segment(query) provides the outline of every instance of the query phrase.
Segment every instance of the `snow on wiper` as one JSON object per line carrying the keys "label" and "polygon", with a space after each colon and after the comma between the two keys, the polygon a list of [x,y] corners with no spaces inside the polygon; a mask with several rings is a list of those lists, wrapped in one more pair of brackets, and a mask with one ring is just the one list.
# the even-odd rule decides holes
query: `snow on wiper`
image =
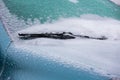
{"label": "snow on wiper", "polygon": [[99,37],[95,37],[84,35],[76,35],[70,32],[55,32],[57,33],[53,32],[49,32],[51,33],[18,33],[19,37],[19,38],[24,39],[28,39],[41,38],[46,38],[59,39],[71,39],[80,38],[93,39],[104,40],[108,39],[104,36]]}

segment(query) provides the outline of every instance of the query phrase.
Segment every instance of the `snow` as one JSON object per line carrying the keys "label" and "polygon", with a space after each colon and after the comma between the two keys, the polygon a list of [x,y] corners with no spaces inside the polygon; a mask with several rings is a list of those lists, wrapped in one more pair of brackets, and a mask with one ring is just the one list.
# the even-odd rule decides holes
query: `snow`
{"label": "snow", "polygon": [[[109,0],[118,5],[120,5],[120,0]],[[80,1],[76,0],[68,0],[73,3],[78,3]]]}
{"label": "snow", "polygon": [[120,0],[109,0],[111,1],[118,5],[120,5]]}
{"label": "snow", "polygon": [[80,69],[82,68],[86,70],[87,68],[88,70],[92,69],[96,72],[97,72],[103,75],[111,74],[108,76],[115,76],[119,77],[120,75],[120,55],[119,51],[120,45],[119,46],[120,42],[118,41],[109,41],[105,40],[105,41],[96,40],[78,39],[66,40],[62,40],[48,39],[42,38],[40,39],[29,40],[23,41],[23,42],[22,46],[20,42],[20,44],[16,44],[16,48],[25,50],[31,52],[30,54],[33,54],[35,56],[42,56],[48,59],[52,59],[54,61],[61,62],[63,64],[67,64],[71,65],[76,68]]}
{"label": "snow", "polygon": [[68,0],[73,3],[78,3],[80,1],[76,0]]}
{"label": "snow", "polygon": [[100,19],[90,19],[90,17],[85,19],[86,18],[82,18],[85,16],[81,16],[81,18],[73,18],[65,19],[61,19],[57,21],[52,23],[48,23],[39,25],[36,25],[31,27],[18,32],[19,33],[41,33],[50,32],[48,33],[53,32],[71,32],[76,35],[84,35],[93,37],[97,38],[98,37],[104,36],[111,40],[120,40],[120,21],[115,20],[107,18],[101,18],[100,16]]}
{"label": "snow", "polygon": [[17,35],[17,40],[15,36],[15,40],[16,48],[21,49],[23,49],[29,51],[36,56],[44,56],[55,61],[57,61],[65,64],[69,64],[77,68],[93,69],[94,71],[104,75],[111,74],[108,76],[115,76],[119,77],[120,75],[120,49],[120,25],[120,21],[109,18],[97,16],[98,15],[84,15],[79,18],[73,18],[61,19],[52,23],[48,23],[32,26],[29,28],[27,28],[17,32],[15,35],[18,33],[36,33],[55,32],[63,32],[63,31],[67,32],[71,32],[75,34],[79,34],[91,36],[95,37],[104,36],[105,36],[109,39],[107,40],[101,40],[85,39],[79,38],[67,40],[51,39],[43,38],[39,38],[28,40],[20,40]]}

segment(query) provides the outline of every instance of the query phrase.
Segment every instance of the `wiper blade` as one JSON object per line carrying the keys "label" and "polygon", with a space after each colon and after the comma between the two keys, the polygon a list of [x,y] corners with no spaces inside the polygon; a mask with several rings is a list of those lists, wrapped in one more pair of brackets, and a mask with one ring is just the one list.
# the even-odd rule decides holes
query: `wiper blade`
{"label": "wiper blade", "polygon": [[54,33],[52,32],[50,33],[37,33],[39,34],[35,33],[37,34],[27,33],[18,33],[19,37],[19,38],[24,39],[28,39],[41,38],[46,38],[59,39],[74,39],[78,37],[79,38],[92,39],[102,40],[106,40],[108,38],[104,36],[96,37],[95,37],[84,35],[74,35],[73,33],[69,32],[58,32]]}
{"label": "wiper blade", "polygon": [[73,36],[84,38],[91,39],[104,40],[108,39],[108,38],[104,36],[96,37],[89,36],[85,35],[75,35]]}

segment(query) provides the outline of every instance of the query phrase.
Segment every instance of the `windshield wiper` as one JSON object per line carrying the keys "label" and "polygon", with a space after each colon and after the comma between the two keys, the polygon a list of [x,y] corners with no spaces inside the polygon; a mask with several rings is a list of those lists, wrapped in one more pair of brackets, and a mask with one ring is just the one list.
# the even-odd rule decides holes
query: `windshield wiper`
{"label": "windshield wiper", "polygon": [[35,33],[37,34],[27,33],[18,33],[19,37],[19,38],[24,39],[28,39],[41,38],[46,38],[59,39],[74,39],[78,37],[79,38],[92,39],[102,40],[106,40],[108,38],[104,36],[96,37],[95,37],[84,35],[74,35],[73,33],[69,32],[53,32],[55,33],[51,32],[49,33],[37,33],[39,34]]}

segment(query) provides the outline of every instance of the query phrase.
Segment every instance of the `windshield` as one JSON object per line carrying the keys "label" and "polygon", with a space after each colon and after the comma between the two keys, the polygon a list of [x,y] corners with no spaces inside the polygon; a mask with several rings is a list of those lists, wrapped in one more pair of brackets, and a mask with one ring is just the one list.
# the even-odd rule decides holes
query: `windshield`
{"label": "windshield", "polygon": [[[83,14],[96,14],[102,16],[112,17],[115,18],[120,19],[119,12],[120,14],[119,8],[120,10],[120,7],[116,5],[108,0],[102,0],[98,1],[94,0],[90,1],[92,0],[74,0],[77,2],[75,2],[71,0],[54,0],[50,1],[46,0],[35,0],[37,1],[31,0],[25,0],[27,1],[21,0],[3,0],[5,4],[11,13],[12,14],[16,15],[16,16],[25,20],[31,19],[34,20],[35,18],[39,20],[44,23],[45,22],[50,20],[50,21],[54,19],[57,19],[61,17],[73,17],[78,16],[78,17]],[[107,5],[108,4],[110,5]]]}
{"label": "windshield", "polygon": [[[50,22],[50,23],[59,19],[64,18],[79,17],[83,15],[88,14],[98,15],[102,17],[107,17],[117,19],[119,20],[120,18],[120,7],[117,5],[108,0],[99,0],[101,1],[93,0],[60,0],[51,0],[53,1],[45,0],[35,0],[37,1],[31,0],[3,0],[0,4],[1,4],[1,8],[3,8],[0,12],[2,16],[2,19],[7,18],[5,19],[8,23],[7,25],[11,28],[10,26],[12,25],[12,28],[11,31],[15,31],[20,29],[24,29],[26,27],[31,24],[35,24],[39,23],[44,24],[42,23]],[[14,26],[16,27],[13,28],[13,26]]]}

